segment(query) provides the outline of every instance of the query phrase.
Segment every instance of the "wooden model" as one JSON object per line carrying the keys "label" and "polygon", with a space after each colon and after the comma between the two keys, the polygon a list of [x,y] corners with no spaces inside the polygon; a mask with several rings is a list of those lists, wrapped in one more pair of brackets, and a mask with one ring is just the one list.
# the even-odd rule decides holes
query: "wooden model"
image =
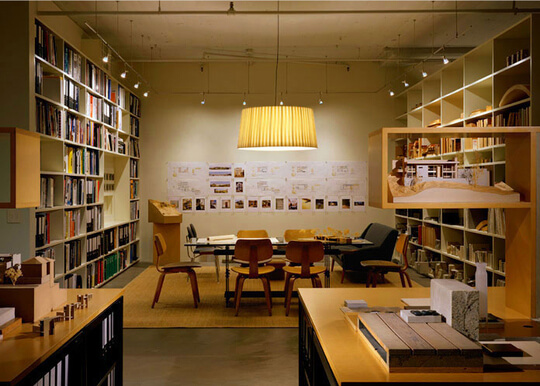
{"label": "wooden model", "polygon": [[[162,235],[167,245],[167,249],[161,257],[160,255],[160,264],[164,265],[180,261],[180,249],[181,245],[180,238],[180,226],[182,222],[182,214],[178,212],[172,204],[150,199],[148,202],[148,221],[154,223],[153,228],[153,233],[154,237],[158,234]],[[156,260],[157,256],[155,248],[154,249],[154,261]]]}
{"label": "wooden model", "polygon": [[54,283],[54,265],[55,261],[52,259],[40,256],[36,256],[21,263],[21,268],[23,275],[18,281],[19,284],[37,284],[50,283],[51,287]]}

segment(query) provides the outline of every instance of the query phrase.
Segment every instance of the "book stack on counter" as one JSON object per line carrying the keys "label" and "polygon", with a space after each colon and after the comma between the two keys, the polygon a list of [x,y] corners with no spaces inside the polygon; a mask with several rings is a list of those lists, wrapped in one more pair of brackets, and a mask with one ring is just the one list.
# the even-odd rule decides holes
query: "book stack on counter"
{"label": "book stack on counter", "polygon": [[75,83],[68,79],[64,79],[64,105],[69,108],[73,110],[79,110],[79,102],[80,98],[79,96],[80,92],[79,88]]}
{"label": "book stack on counter", "polygon": [[81,214],[81,210],[70,210],[64,212],[64,220],[65,238],[69,238],[77,236],[80,234]]}
{"label": "book stack on counter", "polygon": [[80,82],[82,77],[81,78],[82,70],[82,57],[70,47],[66,43],[64,46],[64,71],[69,75],[76,80]]}
{"label": "book stack on counter", "polygon": [[118,230],[119,234],[119,246],[122,246],[128,244],[130,240],[130,234],[129,223],[125,225],[119,226]]}
{"label": "book stack on counter", "polygon": [[65,172],[72,174],[84,174],[83,161],[84,159],[85,149],[72,147],[70,146],[66,146],[66,153],[64,157],[65,167]]}
{"label": "book stack on counter", "polygon": [[135,220],[139,218],[139,201],[135,201],[130,203],[130,220]]}
{"label": "book stack on counter", "polygon": [[82,129],[82,125],[80,119],[76,116],[70,113],[66,113],[66,117],[65,138],[66,140],[83,144],[84,142],[84,130]]}
{"label": "book stack on counter", "polygon": [[103,235],[101,234],[95,234],[97,235],[89,236],[87,239],[87,247],[86,245],[87,253],[87,261],[89,262],[98,258],[102,255],[103,251],[102,247]]}
{"label": "book stack on counter", "polygon": [[44,59],[51,64],[55,66],[57,65],[57,61],[56,57],[57,53],[56,40],[56,36],[47,29],[40,24],[36,22],[35,27],[35,54]]}
{"label": "book stack on counter", "polygon": [[50,213],[37,213],[35,217],[36,219],[36,229],[35,244],[36,248],[43,246],[50,243]]}
{"label": "book stack on counter", "polygon": [[86,174],[97,176],[99,175],[99,166],[100,156],[98,151],[90,149],[86,149]]}
{"label": "book stack on counter", "polygon": [[82,262],[81,240],[76,240],[68,242],[64,245],[65,273],[80,266]]}
{"label": "book stack on counter", "polygon": [[103,148],[103,138],[104,134],[102,125],[91,121],[89,121],[86,126],[87,138],[87,145],[99,148]]}
{"label": "book stack on counter", "polygon": [[54,206],[54,177],[41,177],[40,200],[40,208],[50,208]]}
{"label": "book stack on counter", "polygon": [[65,200],[64,202],[66,206],[83,205],[84,203],[84,180],[80,178],[77,178],[66,176],[64,182]]}
{"label": "book stack on counter", "polygon": [[86,228],[87,232],[93,232],[98,230],[102,228],[103,224],[102,207],[100,206],[94,206],[87,209],[87,214],[86,212],[87,217]]}
{"label": "book stack on counter", "polygon": [[58,138],[62,138],[61,131],[62,112],[55,106],[47,102],[38,99],[36,102],[36,128],[38,132],[44,134]]}

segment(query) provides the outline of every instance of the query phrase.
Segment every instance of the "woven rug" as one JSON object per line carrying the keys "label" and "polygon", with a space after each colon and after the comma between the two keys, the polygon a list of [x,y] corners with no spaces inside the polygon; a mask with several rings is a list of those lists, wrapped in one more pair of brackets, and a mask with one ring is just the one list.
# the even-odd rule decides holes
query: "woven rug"
{"label": "woven rug", "polygon": [[[219,284],[216,280],[215,267],[205,266],[196,270],[201,300],[198,308],[194,309],[190,283],[186,280],[187,274],[171,274],[166,277],[159,301],[152,310],[151,306],[159,275],[155,267],[151,266],[125,287],[124,304],[124,328],[190,328],[213,327],[252,327],[256,328],[281,327],[298,327],[298,300],[293,298],[289,316],[285,316],[284,298],[273,298],[272,317],[268,316],[264,298],[242,298],[239,316],[235,317],[235,311],[233,307],[225,307],[224,293],[225,287],[224,266],[221,270],[221,278]],[[347,274],[343,284],[340,283],[341,277],[341,268],[336,265],[335,271],[331,273],[331,287],[335,288],[344,287],[365,287],[364,283],[351,283]],[[391,273],[386,275],[387,283],[378,285],[378,287],[401,287],[398,273]],[[261,280],[246,280],[243,290],[252,290],[263,291]],[[284,281],[271,281],[271,290],[283,290]],[[294,287],[311,287],[311,281],[297,279]],[[230,289],[234,290],[235,273],[231,273]],[[414,280],[412,286],[419,286]]]}

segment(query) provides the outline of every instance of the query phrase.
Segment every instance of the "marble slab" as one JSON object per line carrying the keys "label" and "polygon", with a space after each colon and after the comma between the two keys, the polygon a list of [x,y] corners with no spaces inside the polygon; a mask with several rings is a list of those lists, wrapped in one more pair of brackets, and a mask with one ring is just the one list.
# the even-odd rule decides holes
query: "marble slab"
{"label": "marble slab", "polygon": [[479,291],[456,280],[448,279],[433,279],[431,282],[431,309],[435,310],[446,318],[446,323],[456,330],[468,337],[474,340],[479,340]]}

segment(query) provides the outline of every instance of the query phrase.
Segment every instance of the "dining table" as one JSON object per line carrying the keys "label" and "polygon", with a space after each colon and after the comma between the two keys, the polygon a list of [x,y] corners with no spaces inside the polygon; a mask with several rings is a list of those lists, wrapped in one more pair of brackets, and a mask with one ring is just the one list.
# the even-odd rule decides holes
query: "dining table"
{"label": "dining table", "polygon": [[[234,262],[234,250],[237,240],[240,239],[232,235],[230,236],[216,236],[204,238],[194,238],[184,244],[185,247],[210,247],[214,248],[214,255],[219,256],[224,256],[225,268],[225,290],[224,294],[226,308],[230,303],[230,299],[234,297],[234,290],[230,291],[230,264]],[[302,238],[297,241],[321,241],[324,246],[324,264],[326,268],[324,275],[324,288],[330,288],[330,256],[341,254],[344,247],[348,248],[353,247],[360,248],[364,246],[373,244],[371,241],[360,238],[356,238],[345,241],[335,241],[317,240],[314,238]],[[282,237],[269,237],[274,249],[274,256],[285,255],[288,242]],[[243,291],[242,297],[264,297],[264,291]],[[272,297],[285,297],[284,290],[275,291],[271,291]]]}

